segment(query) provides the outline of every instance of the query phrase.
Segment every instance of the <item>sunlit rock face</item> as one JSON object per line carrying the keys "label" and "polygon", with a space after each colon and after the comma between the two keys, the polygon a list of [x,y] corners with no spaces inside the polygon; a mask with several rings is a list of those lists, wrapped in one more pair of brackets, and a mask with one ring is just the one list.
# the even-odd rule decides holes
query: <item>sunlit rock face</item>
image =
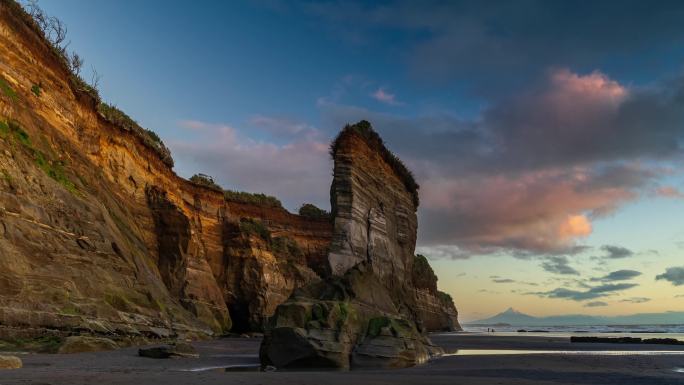
{"label": "sunlit rock face", "polygon": [[341,276],[358,263],[365,261],[369,263],[377,277],[388,285],[405,282],[409,275],[414,256],[417,226],[416,208],[412,193],[406,190],[404,183],[384,160],[380,152],[369,147],[360,135],[342,135],[337,141],[334,166],[334,178],[331,190],[331,201],[334,218],[334,235],[328,259],[332,273]]}
{"label": "sunlit rock face", "polygon": [[[229,311],[235,309],[242,330],[259,330],[263,322],[296,287],[319,279],[316,272],[326,271],[325,254],[332,234],[330,221],[304,218],[280,208],[226,201],[222,192],[193,184],[173,174],[168,157],[162,155],[130,130],[105,118],[93,96],[73,82],[69,70],[14,1],[2,0],[0,4],[0,183],[0,338],[22,337],[54,332],[67,334],[73,331],[147,337],[219,335],[234,328]],[[225,227],[249,218],[260,221],[273,237],[287,238],[289,248],[274,248],[266,242],[237,240]]]}
{"label": "sunlit rock face", "polygon": [[425,261],[430,274],[416,276],[416,281],[422,280],[429,289],[417,288],[414,283],[413,269],[417,227],[417,186],[407,169],[385,147],[368,122],[360,122],[344,128],[331,147],[335,166],[331,194],[334,222],[333,239],[328,256],[331,274],[326,280],[296,291],[288,301],[278,307],[270,322],[261,350],[262,364],[290,368],[318,366],[342,369],[372,367],[404,367],[419,364],[441,353],[440,349],[432,345],[426,334],[425,321],[438,330],[452,330],[456,327],[444,310],[434,313],[438,308],[436,277]]}
{"label": "sunlit rock face", "polygon": [[273,231],[270,239],[265,239],[257,234],[246,231],[240,222],[226,221],[224,225],[224,258],[226,262],[219,280],[223,286],[225,299],[228,304],[234,324],[233,331],[239,332],[250,331],[261,331],[267,318],[274,314],[276,307],[287,299],[295,289],[320,280],[319,276],[307,265],[307,256],[301,246],[289,236],[275,236]]}

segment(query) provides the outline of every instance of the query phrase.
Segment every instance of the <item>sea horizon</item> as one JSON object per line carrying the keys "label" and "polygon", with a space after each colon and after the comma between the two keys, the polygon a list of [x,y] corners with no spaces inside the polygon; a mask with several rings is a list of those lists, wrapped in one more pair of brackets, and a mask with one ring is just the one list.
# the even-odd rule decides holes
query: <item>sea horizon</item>
{"label": "sea horizon", "polygon": [[534,335],[561,337],[568,337],[579,334],[583,336],[599,335],[605,337],[615,336],[618,337],[626,337],[632,335],[642,338],[674,338],[684,342],[684,324],[654,324],[606,325],[546,325],[542,326],[538,325],[513,325],[500,323],[498,324],[466,324],[462,325],[463,329],[460,333],[491,333],[499,335],[515,335],[536,336]]}

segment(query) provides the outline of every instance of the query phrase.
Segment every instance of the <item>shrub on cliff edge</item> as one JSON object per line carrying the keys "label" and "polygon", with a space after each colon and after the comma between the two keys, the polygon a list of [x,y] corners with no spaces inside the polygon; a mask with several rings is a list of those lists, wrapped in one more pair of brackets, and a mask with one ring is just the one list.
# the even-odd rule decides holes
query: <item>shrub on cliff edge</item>
{"label": "shrub on cliff edge", "polygon": [[278,208],[282,208],[282,204],[280,200],[272,196],[260,193],[254,193],[244,192],[229,190],[224,190],[224,197],[226,201],[230,201],[240,203],[259,205],[269,207]]}
{"label": "shrub on cliff edge", "polygon": [[218,191],[223,191],[221,186],[216,183],[215,182],[212,177],[205,174],[195,174],[188,180],[194,184],[206,187]]}
{"label": "shrub on cliff edge", "polygon": [[441,291],[437,291],[437,295],[441,302],[449,304],[449,303],[453,304],[453,299],[450,294]]}
{"label": "shrub on cliff edge", "polygon": [[437,292],[437,281],[438,279],[428,261],[426,257],[420,254],[416,254],[414,259],[412,273],[412,277],[415,288],[426,289],[432,292]]}
{"label": "shrub on cliff edge", "polygon": [[305,203],[300,207],[298,211],[299,215],[309,218],[329,218],[330,214],[328,211],[321,209],[314,205],[309,203]]}
{"label": "shrub on cliff edge", "polygon": [[156,152],[164,163],[170,167],[175,166],[169,149],[165,145],[159,136],[151,130],[141,127],[138,123],[125,113],[115,106],[107,103],[102,102],[97,105],[97,110],[101,117],[112,124],[126,131],[130,131],[142,140],[146,146]]}

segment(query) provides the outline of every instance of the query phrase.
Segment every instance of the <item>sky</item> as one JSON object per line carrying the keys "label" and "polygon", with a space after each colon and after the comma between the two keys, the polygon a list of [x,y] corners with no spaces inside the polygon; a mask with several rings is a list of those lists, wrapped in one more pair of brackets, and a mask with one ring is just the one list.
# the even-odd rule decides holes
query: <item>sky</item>
{"label": "sky", "polygon": [[94,69],[100,77],[100,94],[146,127],[156,131],[172,151],[178,175],[209,174],[225,188],[277,195],[291,212],[307,201],[328,209],[332,166],[327,144],[345,124],[368,119],[389,146],[414,171],[420,187],[418,251],[429,258],[439,278],[439,287],[452,295],[464,321],[488,317],[511,306],[532,315],[580,314],[611,315],[684,310],[684,178],[683,171],[684,97],[684,1],[517,1],[513,2],[439,1],[321,2],[268,0],[223,2],[39,0],[40,7],[67,23],[69,48],[85,58],[84,76],[88,81]]}

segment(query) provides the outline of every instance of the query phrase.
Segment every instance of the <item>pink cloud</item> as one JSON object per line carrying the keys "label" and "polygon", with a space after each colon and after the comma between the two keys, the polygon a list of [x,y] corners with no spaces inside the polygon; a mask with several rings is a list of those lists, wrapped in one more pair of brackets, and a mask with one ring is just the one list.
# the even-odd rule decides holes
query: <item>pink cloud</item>
{"label": "pink cloud", "polygon": [[592,231],[591,220],[614,210],[617,206],[639,196],[630,186],[608,185],[602,186],[600,182],[607,175],[594,173],[591,169],[575,168],[570,170],[554,169],[531,172],[513,176],[501,175],[464,178],[447,178],[422,180],[421,199],[424,216],[421,241],[451,243],[475,252],[485,252],[497,249],[516,249],[539,252],[561,252],[572,249],[578,240],[590,235]]}
{"label": "pink cloud", "polygon": [[587,75],[580,75],[572,72],[567,69],[557,69],[550,74],[551,89],[550,96],[558,98],[559,103],[577,102],[581,100],[573,99],[575,97],[582,97],[581,101],[589,101],[593,103],[619,105],[628,95],[628,91],[626,88],[599,71],[595,71]]}
{"label": "pink cloud", "polygon": [[671,198],[675,198],[680,199],[684,198],[684,193],[678,189],[674,187],[670,186],[662,186],[664,187],[660,187],[655,190],[655,195],[662,197]]}
{"label": "pink cloud", "polygon": [[396,98],[395,94],[390,93],[384,90],[384,88],[380,87],[373,93],[371,95],[374,99],[380,102],[390,105],[401,105],[402,103],[397,101]]}

